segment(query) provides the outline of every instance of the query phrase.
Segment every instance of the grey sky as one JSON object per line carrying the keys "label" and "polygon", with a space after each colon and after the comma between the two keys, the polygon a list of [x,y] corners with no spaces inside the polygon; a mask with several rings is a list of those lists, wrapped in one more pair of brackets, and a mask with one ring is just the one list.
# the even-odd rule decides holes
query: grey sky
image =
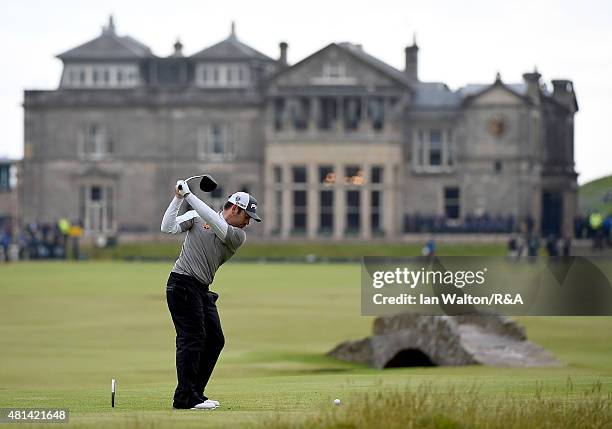
{"label": "grey sky", "polygon": [[0,156],[21,157],[23,142],[23,118],[21,105],[24,89],[54,89],[59,81],[62,63],[53,56],[98,36],[109,15],[114,14],[118,34],[131,36],[148,45],[159,56],[169,55],[177,36],[183,41],[185,54],[189,55],[226,37],[232,20],[236,21],[238,38],[275,59],[278,55],[278,43],[283,40],[289,42],[289,61],[294,63],[331,42],[349,41],[362,44],[367,52],[398,68],[403,68],[403,48],[411,42],[414,31],[420,48],[419,71],[421,80],[446,82],[453,89],[466,84],[492,82],[498,70],[505,82],[521,82],[522,73],[537,67],[546,83],[555,78],[573,79],[580,109],[576,117],[576,165],[580,183],[612,173],[612,140],[606,128],[612,119],[612,2],[604,0],[568,1],[537,0],[511,2],[484,0],[444,1],[330,1],[312,0],[305,2],[234,0],[230,2],[199,0],[180,0],[169,2],[132,0],[95,2],[64,0],[48,1],[23,0],[4,3],[2,11],[0,38],[3,42],[2,77],[0,84]]}

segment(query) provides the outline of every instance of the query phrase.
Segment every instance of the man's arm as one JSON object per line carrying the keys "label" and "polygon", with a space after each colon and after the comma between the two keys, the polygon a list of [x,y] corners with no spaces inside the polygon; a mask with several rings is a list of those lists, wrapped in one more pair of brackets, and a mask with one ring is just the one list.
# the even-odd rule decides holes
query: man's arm
{"label": "man's arm", "polygon": [[202,219],[206,222],[221,241],[225,242],[226,240],[229,225],[222,216],[211,208],[192,193],[190,193],[183,198],[188,202]]}
{"label": "man's arm", "polygon": [[196,211],[191,210],[180,216],[177,216],[183,199],[177,195],[172,201],[164,214],[161,225],[161,231],[170,234],[177,234],[185,231],[191,228],[194,222],[193,220],[197,215]]}

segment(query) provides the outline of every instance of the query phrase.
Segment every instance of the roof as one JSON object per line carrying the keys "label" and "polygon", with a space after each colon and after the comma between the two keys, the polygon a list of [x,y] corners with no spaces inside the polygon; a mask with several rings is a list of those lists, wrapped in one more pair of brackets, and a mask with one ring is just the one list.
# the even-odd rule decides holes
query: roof
{"label": "roof", "polygon": [[[450,90],[446,84],[439,82],[418,82],[414,84],[415,92],[414,105],[418,107],[431,108],[458,107],[465,99],[479,95],[495,85],[497,83],[489,84],[469,84],[459,88],[455,91]],[[508,84],[499,82],[499,84],[520,97],[527,97],[527,83],[512,83]],[[550,95],[545,87],[541,89],[544,95]]]}
{"label": "roof", "polygon": [[282,68],[269,78],[272,80],[276,79],[279,76],[290,72],[300,65],[305,63],[322,52],[334,47],[339,49],[351,56],[382,73],[403,85],[411,87],[411,82],[404,73],[369,54],[365,52],[361,46],[349,43],[350,42],[343,42],[341,43],[331,43],[289,67]]}
{"label": "roof", "polygon": [[277,61],[241,42],[236,36],[234,23],[232,23],[232,27],[230,35],[225,39],[220,42],[202,50],[192,55],[192,58],[202,59],[227,60],[243,60],[256,59],[266,61]]}
{"label": "roof", "polygon": [[347,42],[343,42],[336,45],[350,54],[357,57],[368,64],[386,74],[407,85],[409,85],[410,81],[404,73],[388,64],[364,51],[361,45],[357,45]]}
{"label": "roof", "polygon": [[[457,92],[460,93],[463,98],[470,96],[475,95],[485,90],[491,86],[491,84],[469,84],[465,86],[458,89]],[[508,84],[504,83],[503,85],[515,93],[522,96],[527,96],[527,85],[524,83],[520,83]]]}
{"label": "roof", "polygon": [[58,58],[65,60],[90,60],[113,59],[136,59],[149,57],[153,55],[149,47],[129,36],[120,36],[116,34],[112,15],[109,20],[108,26],[104,27],[101,35],[94,39],[58,55]]}
{"label": "roof", "polygon": [[414,84],[415,94],[414,105],[418,107],[434,107],[438,108],[447,107],[457,107],[461,102],[461,95],[457,92],[451,91],[446,84],[439,82],[418,82]]}

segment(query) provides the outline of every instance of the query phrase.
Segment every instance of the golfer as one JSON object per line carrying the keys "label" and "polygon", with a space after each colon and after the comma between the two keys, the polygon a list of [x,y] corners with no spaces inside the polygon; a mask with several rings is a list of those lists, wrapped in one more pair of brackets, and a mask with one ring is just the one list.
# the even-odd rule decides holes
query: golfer
{"label": "golfer", "polygon": [[[248,225],[251,219],[262,222],[257,213],[257,200],[245,192],[238,192],[231,195],[221,211],[217,213],[193,194],[185,181],[179,180],[176,185],[174,198],[163,216],[161,227],[162,232],[173,234],[187,232],[181,251],[168,278],[166,293],[167,301],[176,332],[176,366],[178,383],[174,396],[173,407],[180,409],[215,409],[220,403],[204,395],[205,389],[224,344],[224,339],[216,304],[219,295],[209,290],[218,267],[228,260],[245,241],[246,235],[243,229]],[[188,202],[193,209],[177,217],[182,201]]]}

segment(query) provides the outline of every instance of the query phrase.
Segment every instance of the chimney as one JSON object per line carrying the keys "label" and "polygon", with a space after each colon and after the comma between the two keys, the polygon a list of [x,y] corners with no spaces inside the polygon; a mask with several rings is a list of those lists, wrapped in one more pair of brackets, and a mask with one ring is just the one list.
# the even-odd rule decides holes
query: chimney
{"label": "chimney", "polygon": [[280,56],[278,62],[279,60],[280,65],[284,67],[288,65],[287,59],[287,55],[288,45],[286,42],[280,42],[279,44],[280,52]]}
{"label": "chimney", "polygon": [[110,15],[109,17],[109,21],[108,26],[103,26],[102,34],[107,34],[114,35],[115,33],[115,27],[113,15]]}
{"label": "chimney", "polygon": [[405,73],[408,78],[413,81],[418,81],[418,51],[419,49],[416,43],[416,34],[414,37],[412,46],[407,46],[405,49]]}
{"label": "chimney", "polygon": [[177,39],[173,46],[174,48],[174,53],[171,55],[174,57],[182,57],[183,55],[182,48],[183,50],[183,45],[180,40],[180,39],[177,38]]}
{"label": "chimney", "polygon": [[540,100],[540,81],[541,75],[535,67],[533,72],[523,74],[523,79],[527,86],[527,95],[534,103],[539,104]]}
{"label": "chimney", "polygon": [[561,79],[556,80],[552,80],[553,90],[552,97],[557,101],[566,106],[572,111],[577,111],[577,105],[572,81]]}

